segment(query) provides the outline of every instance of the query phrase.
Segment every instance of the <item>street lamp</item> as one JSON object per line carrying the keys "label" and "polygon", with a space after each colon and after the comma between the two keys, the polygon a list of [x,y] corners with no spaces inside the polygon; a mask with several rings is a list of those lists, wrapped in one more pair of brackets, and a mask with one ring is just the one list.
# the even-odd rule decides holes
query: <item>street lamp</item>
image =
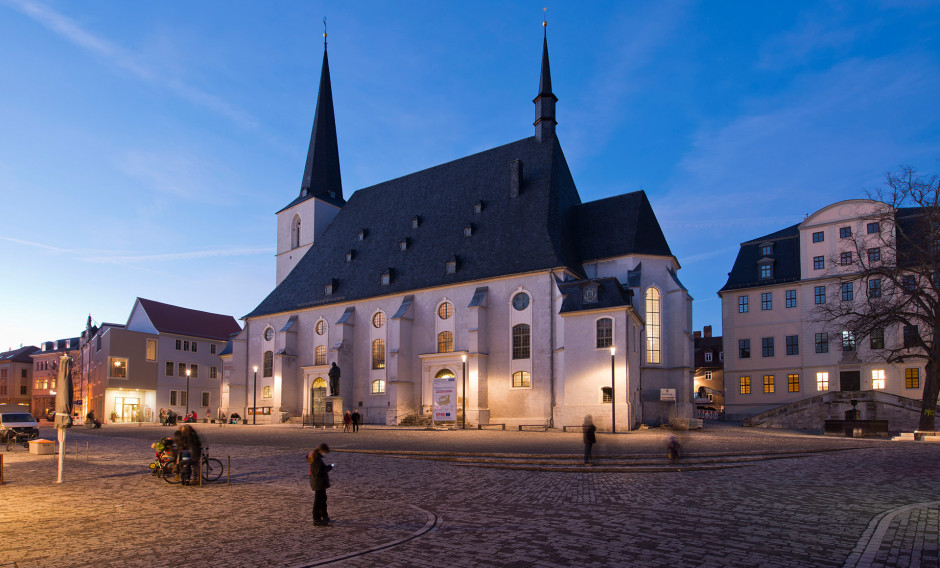
{"label": "street lamp", "polygon": [[189,413],[189,409],[190,387],[190,381],[191,369],[187,369],[186,372],[187,383],[186,394],[187,394],[186,401],[186,414],[188,418]]}
{"label": "street lamp", "polygon": [[253,399],[253,407],[252,409],[253,425],[256,424],[256,413],[257,407],[256,402],[257,398],[256,394],[257,386],[257,372],[258,368],[256,364],[253,368],[254,374]]}
{"label": "street lamp", "polygon": [[466,425],[466,365],[467,357],[464,353],[462,356],[462,390],[463,394],[462,403],[462,429],[465,429]]}
{"label": "street lamp", "polygon": [[610,348],[611,362],[611,393],[612,415],[612,433],[616,433],[616,414],[615,410],[616,406],[615,387],[615,347],[611,346]]}

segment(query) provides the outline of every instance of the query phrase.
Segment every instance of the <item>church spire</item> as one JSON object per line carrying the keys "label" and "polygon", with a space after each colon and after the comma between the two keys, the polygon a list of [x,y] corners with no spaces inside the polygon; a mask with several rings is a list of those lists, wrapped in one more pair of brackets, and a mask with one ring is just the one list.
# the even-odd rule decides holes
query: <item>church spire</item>
{"label": "church spire", "polygon": [[318,97],[314,120],[301,188],[301,196],[315,196],[342,203],[343,198],[337,139],[328,59],[326,47],[326,32],[324,29],[324,51]]}
{"label": "church spire", "polygon": [[535,138],[540,141],[553,139],[555,133],[555,105],[557,98],[552,92],[549,61],[547,42],[547,21],[543,20],[543,46],[539,93],[533,101],[535,105]]}

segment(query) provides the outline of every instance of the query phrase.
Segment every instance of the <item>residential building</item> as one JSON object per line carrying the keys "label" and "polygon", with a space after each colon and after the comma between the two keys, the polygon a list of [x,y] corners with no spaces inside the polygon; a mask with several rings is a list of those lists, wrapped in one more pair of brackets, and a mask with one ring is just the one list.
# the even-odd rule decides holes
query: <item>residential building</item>
{"label": "residential building", "polygon": [[32,360],[31,355],[40,348],[31,345],[0,353],[0,404],[20,404],[26,406],[31,406],[32,386]]}
{"label": "residential building", "polygon": [[55,409],[55,404],[60,358],[64,356],[75,358],[78,352],[80,337],[75,337],[42,343],[41,349],[32,354],[33,366],[32,381],[31,412],[38,419],[46,416]]}
{"label": "residential building", "polygon": [[693,401],[696,408],[696,417],[714,419],[721,417],[724,409],[724,369],[723,364],[724,354],[721,336],[712,336],[712,326],[706,325],[702,332],[694,331],[694,358],[695,364]]}
{"label": "residential building", "polygon": [[194,410],[201,419],[211,412],[213,418],[219,410],[221,391],[221,353],[229,336],[241,329],[234,317],[184,308],[137,297],[126,324],[103,324],[94,327],[89,317],[81,348],[81,384],[75,387],[85,409],[94,411],[96,416],[112,422],[158,421],[161,408],[170,409],[181,415]]}
{"label": "residential building", "polygon": [[638,191],[582,204],[555,130],[555,96],[552,89],[547,42],[544,38],[533,136],[357,191],[346,200],[342,189],[328,59],[324,53],[316,113],[299,195],[277,213],[277,287],[249,314],[226,359],[226,410],[264,422],[323,412],[332,362],[341,369],[339,397],[329,400],[347,410],[359,409],[366,423],[397,424],[410,417],[429,417],[440,400],[434,393],[435,379],[455,379],[457,416],[471,424],[581,425],[588,414],[603,429],[627,430],[642,422],[656,423],[691,418],[692,369],[691,298],[678,277],[679,263],[671,252],[645,193]]}
{"label": "residential building", "polygon": [[[885,213],[886,204],[858,198],[826,206],[794,226],[742,243],[726,285],[721,290],[727,417],[739,420],[806,399],[829,410],[816,412],[814,426],[822,428],[822,418],[842,418],[850,400],[871,401],[860,416],[864,419],[888,416],[894,406],[918,407],[922,392],[923,362],[913,359],[895,363],[886,362],[886,349],[897,345],[902,330],[891,328],[857,342],[851,331],[834,329],[819,309],[827,303],[864,301],[867,283],[859,280],[851,256],[866,248],[866,239],[889,237],[892,229],[871,220]],[[907,414],[898,410],[897,420],[908,420]]]}

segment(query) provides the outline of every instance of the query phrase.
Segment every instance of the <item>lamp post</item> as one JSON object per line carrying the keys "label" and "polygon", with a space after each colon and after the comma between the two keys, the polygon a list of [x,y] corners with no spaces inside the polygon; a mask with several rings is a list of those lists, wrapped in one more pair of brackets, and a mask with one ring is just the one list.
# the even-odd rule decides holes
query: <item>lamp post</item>
{"label": "lamp post", "polygon": [[186,394],[187,394],[186,399],[186,413],[188,417],[189,411],[190,387],[190,381],[191,369],[187,369],[186,372],[187,383]]}
{"label": "lamp post", "polygon": [[465,429],[466,425],[466,365],[467,357],[464,353],[462,356],[462,390],[463,394],[462,401],[462,429]]}
{"label": "lamp post", "polygon": [[253,405],[252,412],[253,422],[252,420],[253,425],[256,424],[256,408],[257,410],[256,402],[257,396],[256,398],[257,380],[257,374],[258,366],[253,366],[254,375],[253,398]]}
{"label": "lamp post", "polygon": [[616,413],[615,408],[616,408],[615,385],[615,347],[610,347],[611,363],[611,393],[612,415],[612,433],[616,433]]}

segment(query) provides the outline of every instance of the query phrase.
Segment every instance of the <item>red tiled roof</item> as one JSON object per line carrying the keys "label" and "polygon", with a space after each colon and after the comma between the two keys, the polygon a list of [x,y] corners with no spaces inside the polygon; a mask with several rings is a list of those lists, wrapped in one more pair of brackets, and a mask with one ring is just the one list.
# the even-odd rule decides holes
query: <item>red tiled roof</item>
{"label": "red tiled roof", "polygon": [[240,332],[241,328],[233,316],[212,313],[180,307],[145,299],[139,297],[138,300],[155,327],[161,333],[172,334],[219,340],[226,340],[234,333]]}

